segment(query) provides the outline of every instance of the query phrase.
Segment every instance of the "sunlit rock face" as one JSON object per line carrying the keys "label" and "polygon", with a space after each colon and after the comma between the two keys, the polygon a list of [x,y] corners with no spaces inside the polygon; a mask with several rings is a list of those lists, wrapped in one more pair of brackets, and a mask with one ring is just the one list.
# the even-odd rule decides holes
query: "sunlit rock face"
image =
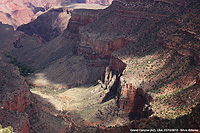
{"label": "sunlit rock face", "polygon": [[71,11],[66,8],[51,8],[49,11],[39,16],[34,20],[31,20],[33,21],[27,24],[23,25],[22,25],[17,28],[18,31],[22,31],[28,35],[32,36],[35,34],[39,35],[41,37],[46,41],[49,41],[53,39],[62,33],[67,26],[70,18]]}
{"label": "sunlit rock face", "polygon": [[36,102],[29,89],[29,86],[26,81],[24,77],[20,76],[20,73],[18,68],[8,63],[8,59],[6,59],[2,54],[0,57],[0,100],[0,122],[4,127],[11,126],[14,130],[16,132],[20,132],[25,133],[34,132],[41,127],[45,127],[40,125],[40,121],[38,115],[38,110],[36,106]]}
{"label": "sunlit rock face", "polygon": [[16,28],[21,25],[29,23],[32,19],[32,18],[36,13],[40,11],[43,12],[54,6],[58,6],[62,4],[65,5],[66,2],[80,3],[93,4],[101,4],[110,5],[112,1],[110,0],[101,1],[97,0],[82,1],[76,0],[70,0],[66,1],[62,0],[4,0],[0,2],[0,21],[6,24],[8,24],[14,26],[14,28]]}
{"label": "sunlit rock face", "polygon": [[[198,1],[154,1],[150,0],[138,1],[124,1],[114,1],[110,7],[102,10],[84,10],[80,9],[73,12],[67,28],[61,35],[45,44],[28,49],[28,53],[22,46],[17,48],[10,53],[17,58],[20,62],[29,65],[38,72],[32,75],[36,82],[40,78],[53,84],[57,83],[64,84],[67,89],[78,86],[92,84],[101,84],[96,90],[102,92],[98,98],[101,105],[107,104],[110,100],[113,106],[107,106],[102,109],[100,108],[93,110],[99,112],[97,116],[94,116],[95,120],[108,121],[115,116],[117,123],[123,124],[132,120],[138,120],[141,118],[148,118],[153,112],[149,105],[153,102],[149,93],[152,92],[155,98],[172,92],[174,99],[183,94],[176,93],[178,89],[182,93],[181,87],[188,92],[194,88],[198,91],[199,80],[198,76],[199,58],[199,33],[198,28],[191,25],[197,25],[199,21],[198,12]],[[198,93],[194,92],[193,99],[198,100]],[[187,103],[192,103],[192,100],[187,100]],[[173,105],[180,106],[172,101]],[[134,123],[130,126],[135,127]],[[176,95],[174,96],[173,91]]]}
{"label": "sunlit rock face", "polygon": [[38,1],[21,0],[17,1],[19,0],[9,1],[11,0],[5,0],[0,2],[0,11],[1,15],[0,20],[1,21],[4,23],[9,24],[14,26],[14,28],[15,28],[20,25],[30,22],[33,16],[39,11],[44,11],[49,8],[56,5],[60,5],[62,2],[62,0],[57,1],[57,0],[46,1],[36,0]]}

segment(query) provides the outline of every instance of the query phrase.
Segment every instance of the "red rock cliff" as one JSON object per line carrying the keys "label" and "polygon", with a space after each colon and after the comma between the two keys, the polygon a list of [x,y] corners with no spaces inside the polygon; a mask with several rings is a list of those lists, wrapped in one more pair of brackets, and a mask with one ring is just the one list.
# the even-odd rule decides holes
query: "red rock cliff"
{"label": "red rock cliff", "polygon": [[[120,109],[124,111],[127,116],[128,114],[129,118],[131,118],[136,119],[134,118],[146,117],[150,116],[153,112],[153,111],[148,109],[148,108],[149,107],[145,108],[145,104],[150,105],[148,104],[152,101],[152,97],[144,91],[144,90],[140,88],[136,88],[130,84],[125,84],[125,86],[122,86],[121,90],[120,91],[120,97],[119,101]],[[144,107],[146,112],[143,111]]]}
{"label": "red rock cliff", "polygon": [[92,22],[97,19],[102,11],[100,10],[91,10],[81,9],[77,9],[72,12],[70,20],[68,26],[68,30],[73,33],[77,33],[79,29],[78,28]]}
{"label": "red rock cliff", "polygon": [[29,119],[28,115],[25,111],[26,109],[30,107],[30,101],[31,93],[27,84],[24,78],[20,76],[18,68],[12,65],[5,63],[1,57],[0,62],[0,100],[0,123],[2,123],[4,127],[5,126],[11,126],[13,127],[15,132],[24,133],[29,133],[30,127]]}
{"label": "red rock cliff", "polygon": [[17,133],[29,133],[30,131],[30,126],[28,116],[25,112],[24,114],[24,112],[20,113],[14,111],[4,110],[0,110],[0,123],[1,123],[3,127],[11,126],[14,130]]}

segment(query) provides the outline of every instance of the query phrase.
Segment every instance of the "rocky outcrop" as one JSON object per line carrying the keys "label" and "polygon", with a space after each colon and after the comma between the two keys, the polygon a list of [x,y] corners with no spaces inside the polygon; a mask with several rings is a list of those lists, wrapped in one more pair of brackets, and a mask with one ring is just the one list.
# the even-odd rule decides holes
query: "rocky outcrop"
{"label": "rocky outcrop", "polygon": [[4,58],[6,57],[1,56],[0,61],[0,123],[4,126],[12,126],[15,132],[20,133],[26,133],[33,132],[37,131],[37,126],[40,126],[40,131],[42,127],[45,127],[40,125],[40,121],[38,113],[38,110],[36,106],[36,102],[29,89],[29,85],[26,82],[24,77],[20,76],[20,74],[18,68],[10,64],[9,64],[5,62],[9,62]]}
{"label": "rocky outcrop", "polygon": [[32,17],[39,11],[43,11],[48,9],[53,6],[61,4],[63,0],[58,0],[60,1],[55,0],[47,1],[40,0],[40,1],[20,0],[19,1],[13,0],[14,1],[7,0],[3,0],[5,1],[1,1],[0,5],[0,9],[2,16],[1,14],[0,21],[2,21],[4,23],[9,24],[14,26],[14,28],[17,28],[17,26],[30,22]]}
{"label": "rocky outcrop", "polygon": [[[67,28],[62,35],[51,41],[45,45],[35,49],[26,54],[29,60],[21,59],[25,64],[29,64],[33,66],[46,77],[45,78],[54,83],[60,83],[65,84],[68,88],[96,82],[98,80],[101,85],[101,91],[103,91],[100,97],[100,102],[102,105],[112,99],[115,99],[118,106],[118,116],[121,118],[128,118],[131,120],[149,117],[153,112],[150,108],[149,103],[153,100],[146,91],[156,90],[163,89],[160,95],[167,93],[167,89],[173,86],[179,87],[183,84],[177,81],[185,77],[185,82],[188,78],[192,82],[195,73],[187,76],[187,73],[191,72],[191,67],[197,67],[199,46],[198,39],[194,41],[193,38],[198,38],[198,35],[186,37],[188,46],[191,45],[193,50],[198,49],[195,51],[189,51],[185,47],[181,47],[176,50],[166,47],[164,43],[171,44],[177,48],[178,41],[183,42],[178,44],[186,44],[181,38],[186,33],[179,32],[178,28],[185,25],[183,19],[179,17],[181,11],[184,18],[188,11],[185,11],[185,7],[191,8],[196,4],[196,10],[198,6],[198,2],[194,0],[190,2],[186,1],[158,1],[146,0],[142,1],[134,0],[120,0],[114,1],[111,6],[103,10],[96,11],[92,10],[76,10],[72,13],[72,17]],[[195,18],[194,23],[198,20],[196,15],[191,18],[187,16],[189,20]],[[104,113],[100,108],[99,112],[101,117]],[[191,55],[195,55],[189,62],[188,60]],[[194,33],[189,31],[189,35]],[[188,81],[186,86],[184,82],[185,88],[189,83]],[[99,118],[106,119],[105,116]],[[125,120],[120,123],[128,122]],[[191,25],[189,23],[186,27]],[[195,43],[193,45],[189,42]],[[198,9],[195,13],[197,14]],[[43,59],[40,58],[42,55]],[[176,41],[174,42],[174,37]],[[110,110],[110,108],[105,110]]]}
{"label": "rocky outcrop", "polygon": [[27,35],[22,32],[14,30],[12,26],[5,24],[0,23],[0,44],[1,42],[0,49],[0,53],[3,54],[7,54],[11,51],[17,48],[22,48],[22,46],[24,51],[25,51],[41,45],[41,44],[45,42],[42,38],[37,35],[34,35],[31,37]]}
{"label": "rocky outcrop", "polygon": [[2,23],[8,24],[14,26],[14,28],[16,28],[21,25],[24,24],[26,24],[30,22],[37,12],[43,12],[53,7],[54,6],[66,5],[70,5],[71,3],[69,2],[77,3],[96,4],[101,4],[110,5],[112,1],[110,0],[106,0],[102,1],[98,0],[82,0],[84,1],[76,0],[66,0],[68,1],[60,0],[32,0],[34,1],[28,0],[17,0],[19,1],[14,0],[10,1],[11,0],[5,0],[0,2],[0,21],[4,22]]}
{"label": "rocky outcrop", "polygon": [[102,11],[100,10],[89,10],[81,9],[77,9],[72,12],[70,21],[68,25],[68,30],[73,33],[78,33],[79,27],[83,26],[94,21],[95,20],[101,15]]}
{"label": "rocky outcrop", "polygon": [[3,127],[10,126],[11,126],[16,133],[29,133],[30,131],[30,126],[28,116],[27,114],[23,112],[21,113],[13,111],[5,110],[0,110],[0,123],[1,123]]}
{"label": "rocky outcrop", "polygon": [[0,61],[0,81],[1,79],[0,86],[0,93],[1,91],[0,97],[1,101],[0,102],[0,110],[1,114],[0,118],[1,124],[2,122],[4,126],[12,126],[16,132],[21,132],[26,133],[24,132],[29,132],[29,121],[28,116],[25,112],[25,109],[29,107],[30,105],[30,98],[31,92],[30,94],[29,86],[26,84],[25,79],[19,76],[19,72],[16,67],[14,67],[2,61],[2,58]]}
{"label": "rocky outcrop", "polygon": [[[147,118],[154,113],[152,109],[150,109],[150,102],[151,102],[153,98],[148,94],[141,88],[136,88],[130,84],[124,84],[126,85],[122,86],[120,90],[118,90],[120,93],[119,102],[120,110],[124,111],[126,115],[128,115],[130,120],[143,118]],[[145,106],[146,104],[146,108]]]}
{"label": "rocky outcrop", "polygon": [[29,23],[24,25],[19,26],[17,29],[18,31],[22,31],[28,35],[32,36],[32,35],[36,34],[42,37],[45,41],[49,41],[53,39],[62,33],[67,26],[70,18],[70,12],[68,9],[64,8],[51,8],[49,11],[37,17],[36,19]]}
{"label": "rocky outcrop", "polygon": [[110,68],[115,71],[121,74],[122,74],[123,70],[126,68],[126,64],[124,63],[119,59],[113,56],[112,55],[110,62]]}
{"label": "rocky outcrop", "polygon": [[13,110],[19,112],[23,112],[29,105],[30,107],[30,92],[29,87],[26,83],[24,78],[20,76],[19,72],[17,68],[3,62],[1,62],[0,71],[0,75],[1,83],[0,81],[1,87],[1,96],[0,94],[1,100],[1,109]]}
{"label": "rocky outcrop", "polygon": [[13,97],[12,94],[10,95],[4,92],[3,92],[6,96],[3,97],[7,97],[10,99],[4,99],[2,100],[2,104],[1,108],[3,109],[12,110],[19,112],[23,112],[26,108],[30,106],[30,91],[28,89],[27,87],[26,90],[22,91],[21,90],[17,92],[18,91],[13,92]]}
{"label": "rocky outcrop", "polygon": [[[64,6],[60,6],[51,8],[45,12],[43,13],[39,13],[34,17],[30,23],[22,25],[17,28],[18,31],[22,31],[31,36],[35,34],[39,35],[40,36],[45,40],[48,42],[49,41],[55,38],[63,32],[67,27],[68,25],[68,30],[71,32],[75,32],[77,33],[79,25],[80,26],[82,26],[87,24],[90,23],[96,19],[100,13],[98,10],[92,10],[93,9],[99,9],[104,8],[107,6],[95,5],[94,6],[94,7],[85,5],[84,3],[84,6],[80,4],[74,4],[70,5],[71,4]],[[77,10],[72,13],[73,10],[77,8],[85,8],[90,9],[91,7],[91,10],[88,10],[81,9]],[[70,20],[69,26],[68,24],[69,18]],[[72,19],[71,17],[72,15]]]}

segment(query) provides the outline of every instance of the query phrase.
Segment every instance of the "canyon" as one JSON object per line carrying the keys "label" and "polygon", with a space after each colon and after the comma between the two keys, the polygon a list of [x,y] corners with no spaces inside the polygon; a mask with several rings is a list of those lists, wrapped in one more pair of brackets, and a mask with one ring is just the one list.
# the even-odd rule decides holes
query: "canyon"
{"label": "canyon", "polygon": [[15,29],[20,25],[29,23],[36,14],[37,17],[37,13],[45,12],[46,11],[51,8],[55,6],[60,6],[64,5],[65,6],[70,4],[68,3],[78,3],[95,4],[99,4],[110,5],[112,1],[110,0],[101,1],[97,0],[88,1],[80,0],[39,0],[4,0],[0,2],[0,21],[6,24],[12,25]]}
{"label": "canyon", "polygon": [[[22,132],[64,132],[130,132],[130,129],[185,128],[199,128],[199,102],[200,96],[199,81],[199,57],[200,53],[199,28],[199,0],[193,0],[189,1],[185,0],[160,0],[156,1],[148,0],[116,0],[108,7],[102,7],[98,9],[73,9],[73,11],[68,7],[54,7],[34,18],[32,22],[21,26],[16,30],[10,26],[1,23],[0,26],[2,32],[1,43],[1,79],[1,100],[0,121],[3,126],[7,126],[11,125],[15,131]],[[35,72],[29,73],[27,77],[21,77],[17,67],[9,63],[9,59],[4,56],[3,54],[27,66]],[[5,120],[4,122],[5,116],[14,116]],[[20,122],[17,126],[13,118]]]}

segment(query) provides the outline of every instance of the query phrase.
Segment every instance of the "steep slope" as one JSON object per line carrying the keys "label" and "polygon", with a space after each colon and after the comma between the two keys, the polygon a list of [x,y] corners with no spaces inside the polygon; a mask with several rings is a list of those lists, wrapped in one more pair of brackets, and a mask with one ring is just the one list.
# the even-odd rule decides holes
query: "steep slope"
{"label": "steep slope", "polygon": [[27,50],[32,49],[39,46],[43,43],[45,42],[42,38],[37,35],[35,35],[31,37],[27,35],[22,32],[18,31],[15,31],[12,26],[5,24],[0,23],[0,41],[1,45],[0,46],[0,52],[1,54],[5,54],[13,50],[14,49],[18,48],[22,48],[22,47],[24,48],[19,50],[26,51],[27,53]]}
{"label": "steep slope", "polygon": [[[40,37],[36,36],[30,37],[21,32],[17,31],[14,31],[13,27],[5,24],[0,23],[0,41],[1,45],[0,56],[0,104],[0,122],[3,126],[3,127],[7,126],[11,126],[13,127],[15,132],[34,132],[38,130],[42,130],[46,126],[45,125],[42,119],[40,121],[36,102],[37,103],[34,97],[31,93],[29,89],[29,85],[27,83],[25,78],[21,76],[20,75],[19,68],[11,64],[9,59],[5,57],[5,54],[12,50],[16,48],[23,47],[24,47],[24,51],[25,50],[32,48],[41,44],[42,40]],[[22,46],[25,45],[26,43],[26,46]],[[14,59],[13,56],[12,59]]]}
{"label": "steep slope", "polygon": [[[15,56],[19,61],[25,64],[29,64],[32,68],[43,74],[46,79],[54,83],[65,84],[69,86],[75,86],[79,84],[92,83],[101,77],[104,72],[105,66],[109,63],[109,59],[101,59],[94,61],[96,60],[86,59],[83,54],[79,56],[77,52],[77,46],[78,36],[79,35],[70,33],[68,30],[65,30],[64,33],[48,43],[44,44],[46,45],[36,47],[33,49],[27,50],[23,49],[27,46],[22,44],[24,43],[22,41],[21,44],[25,47],[18,48],[11,52],[11,55]],[[89,19],[93,16],[88,16],[86,13],[84,18],[83,15],[76,16],[80,24],[81,23],[83,22],[83,25],[93,21]],[[92,67],[92,64],[100,64],[100,66],[94,67]],[[97,6],[94,8],[105,8],[105,6]],[[92,12],[92,11],[96,12],[97,11],[91,9],[90,12]],[[88,67],[91,63],[91,67],[89,69]],[[61,72],[63,71],[64,69],[66,73]],[[44,58],[39,58],[42,56]],[[103,63],[101,66],[101,61]],[[93,75],[94,72],[97,73]],[[91,7],[87,7],[85,8],[89,8]],[[37,79],[38,75],[36,75]],[[68,64],[70,63],[71,65]]]}
{"label": "steep slope", "polygon": [[1,123],[3,127],[10,126],[12,126],[15,132],[21,132],[25,133],[34,132],[38,130],[42,131],[45,126],[43,122],[42,124],[41,121],[38,115],[38,109],[37,109],[35,100],[31,93],[29,89],[29,86],[26,81],[24,77],[20,76],[19,71],[17,67],[7,63],[8,61],[2,54],[0,57],[0,100],[0,123]]}
{"label": "steep slope", "polygon": [[0,10],[1,14],[0,21],[7,24],[13,25],[15,29],[19,25],[30,22],[32,17],[35,16],[33,15],[39,11],[44,11],[49,8],[56,5],[60,5],[61,4],[63,0],[53,0],[49,1],[37,0],[33,1],[29,0],[5,0],[0,2]]}
{"label": "steep slope", "polygon": [[[199,101],[199,86],[197,85],[198,81],[197,77],[199,72],[199,38],[198,40],[199,32],[199,8],[198,10],[199,2],[197,1],[191,1],[186,4],[180,5],[182,6],[179,11],[167,18],[159,22],[154,26],[149,29],[145,34],[141,36],[139,41],[133,45],[119,51],[115,53],[116,56],[121,58],[127,65],[124,74],[121,78],[121,81],[126,82],[131,82],[135,86],[141,87],[145,89],[150,92],[154,96],[153,109],[155,111],[155,115],[166,118],[175,118],[186,114],[191,111],[191,107],[196,105]],[[128,49],[129,51],[127,54],[125,53]],[[138,50],[137,46],[141,46]]]}
{"label": "steep slope", "polygon": [[[32,49],[27,53],[19,53],[23,48],[16,49],[10,53],[21,62],[31,66],[36,72],[30,79],[39,87],[35,89],[62,101],[65,100],[70,103],[62,112],[62,117],[68,120],[68,116],[72,115],[75,122],[87,121],[83,123],[90,125],[92,121],[94,125],[107,126],[122,125],[133,120],[137,121],[143,118],[147,118],[155,111],[154,115],[163,119],[176,119],[181,121],[183,115],[191,113],[191,106],[198,108],[199,98],[199,35],[199,0],[194,0],[190,1],[184,0],[153,1],[149,0],[139,1],[135,0],[127,1],[114,1],[111,6],[103,10],[74,10],[67,28],[64,33],[48,43],[36,48]],[[76,107],[86,99],[75,99],[80,97],[80,90],[72,88],[78,86],[86,89],[87,97],[93,100],[91,105],[87,103],[83,108]],[[196,112],[188,116],[190,120],[194,118],[200,114]],[[42,84],[40,79],[50,82],[50,84]],[[60,92],[65,92],[67,97],[60,97]],[[61,87],[56,86],[48,87],[55,84],[61,84]],[[99,98],[98,106],[93,105]],[[90,117],[86,118],[85,116],[89,111]],[[91,85],[93,89],[89,90],[88,85]],[[94,98],[92,94],[97,92]],[[115,122],[110,122],[112,118]],[[198,124],[194,127],[198,129]],[[135,127],[134,123],[130,126]],[[40,85],[46,85],[44,88]],[[189,127],[194,128],[191,124]],[[74,97],[70,97],[73,93]],[[148,93],[151,93],[151,97]],[[165,128],[170,128],[171,126]]]}
{"label": "steep slope", "polygon": [[53,39],[59,35],[67,28],[68,22],[71,17],[71,13],[74,9],[78,8],[93,9],[102,9],[108,7],[106,6],[95,4],[90,5],[84,4],[71,4],[73,3],[63,6],[59,6],[51,8],[45,12],[40,14],[38,12],[38,16],[34,16],[36,17],[34,21],[32,18],[32,22],[22,25],[17,28],[18,31],[22,31],[28,35],[32,36],[32,35],[36,34],[42,37],[44,40],[49,41]]}
{"label": "steep slope", "polygon": [[108,5],[111,4],[112,1],[108,0],[102,1],[95,0],[89,1],[80,1],[74,0],[76,1],[70,0],[30,0],[4,0],[0,2],[0,21],[6,24],[12,25],[15,29],[16,28],[21,25],[24,24],[31,22],[32,17],[38,12],[41,11],[43,12],[54,6],[65,5],[69,5],[70,2],[78,3],[97,4],[104,4]]}
{"label": "steep slope", "polygon": [[63,8],[53,9],[52,7],[52,9],[48,11],[48,12],[41,15],[37,17],[37,19],[27,24],[19,26],[17,29],[18,31],[22,31],[27,34],[31,36],[34,34],[36,34],[42,37],[45,41],[49,41],[61,34],[63,31],[67,26],[68,22],[70,18],[70,15],[68,9]]}
{"label": "steep slope", "polygon": [[17,37],[22,36],[23,33],[22,32],[18,32],[14,31],[13,27],[12,26],[0,23],[0,39],[1,43],[0,48],[0,53],[3,53],[11,51],[14,47],[12,43],[18,39],[15,38],[19,38]]}

